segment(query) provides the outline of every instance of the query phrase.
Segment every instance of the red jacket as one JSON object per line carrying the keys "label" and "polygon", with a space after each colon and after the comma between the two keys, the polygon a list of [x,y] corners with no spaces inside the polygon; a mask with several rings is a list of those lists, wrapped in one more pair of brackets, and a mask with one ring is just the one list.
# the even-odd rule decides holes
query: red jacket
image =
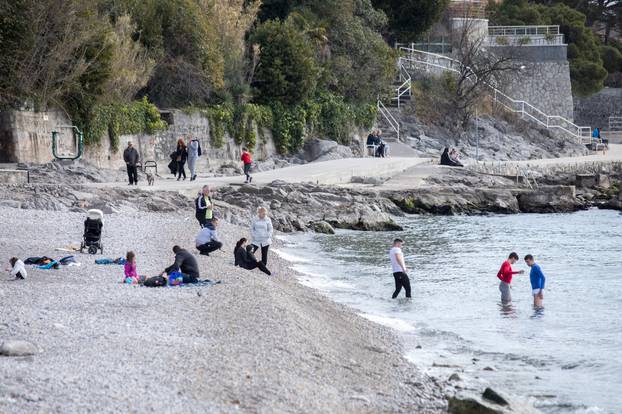
{"label": "red jacket", "polygon": [[246,152],[243,152],[241,158],[241,159],[245,165],[250,164],[252,164],[252,161],[250,153]]}
{"label": "red jacket", "polygon": [[519,274],[521,272],[517,271],[513,271],[511,265],[507,259],[506,261],[504,261],[497,275],[498,278],[504,282],[510,284],[512,280],[512,276],[515,274]]}

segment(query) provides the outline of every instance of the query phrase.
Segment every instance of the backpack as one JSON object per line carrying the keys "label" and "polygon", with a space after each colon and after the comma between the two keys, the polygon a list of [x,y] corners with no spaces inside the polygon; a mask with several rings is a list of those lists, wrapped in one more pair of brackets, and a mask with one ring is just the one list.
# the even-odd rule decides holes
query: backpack
{"label": "backpack", "polygon": [[159,287],[166,286],[167,284],[167,279],[162,276],[155,276],[146,279],[143,284],[146,287]]}

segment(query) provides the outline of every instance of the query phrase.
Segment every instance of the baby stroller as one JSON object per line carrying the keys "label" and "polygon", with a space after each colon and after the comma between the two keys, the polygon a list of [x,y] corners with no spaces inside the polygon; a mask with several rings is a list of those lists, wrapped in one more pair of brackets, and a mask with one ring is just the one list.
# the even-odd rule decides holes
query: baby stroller
{"label": "baby stroller", "polygon": [[103,225],[103,211],[95,209],[90,209],[87,213],[87,217],[84,223],[84,231],[83,240],[81,244],[80,251],[82,253],[84,248],[88,248],[88,254],[96,254],[98,249],[103,255],[103,245],[101,241],[101,236]]}

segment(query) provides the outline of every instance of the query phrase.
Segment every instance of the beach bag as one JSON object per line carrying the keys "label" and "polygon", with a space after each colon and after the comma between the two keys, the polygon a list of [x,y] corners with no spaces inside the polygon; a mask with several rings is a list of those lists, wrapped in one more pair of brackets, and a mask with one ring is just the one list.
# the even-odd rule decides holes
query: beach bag
{"label": "beach bag", "polygon": [[202,154],[202,150],[201,146],[200,141],[197,140],[198,148],[198,156],[201,156]]}
{"label": "beach bag", "polygon": [[149,287],[159,287],[166,286],[167,284],[167,279],[162,276],[156,276],[148,278],[144,281],[144,286]]}
{"label": "beach bag", "polygon": [[172,272],[172,273],[168,275],[169,279],[169,285],[171,286],[175,286],[179,285],[183,283],[183,274],[180,272]]}

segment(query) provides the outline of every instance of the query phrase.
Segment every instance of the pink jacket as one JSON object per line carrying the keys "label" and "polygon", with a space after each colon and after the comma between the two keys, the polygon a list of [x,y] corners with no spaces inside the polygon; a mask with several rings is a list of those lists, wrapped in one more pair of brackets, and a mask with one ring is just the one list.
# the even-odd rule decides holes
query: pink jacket
{"label": "pink jacket", "polygon": [[132,277],[136,278],[137,277],[138,277],[135,263],[126,262],[124,266],[124,268],[125,278]]}

